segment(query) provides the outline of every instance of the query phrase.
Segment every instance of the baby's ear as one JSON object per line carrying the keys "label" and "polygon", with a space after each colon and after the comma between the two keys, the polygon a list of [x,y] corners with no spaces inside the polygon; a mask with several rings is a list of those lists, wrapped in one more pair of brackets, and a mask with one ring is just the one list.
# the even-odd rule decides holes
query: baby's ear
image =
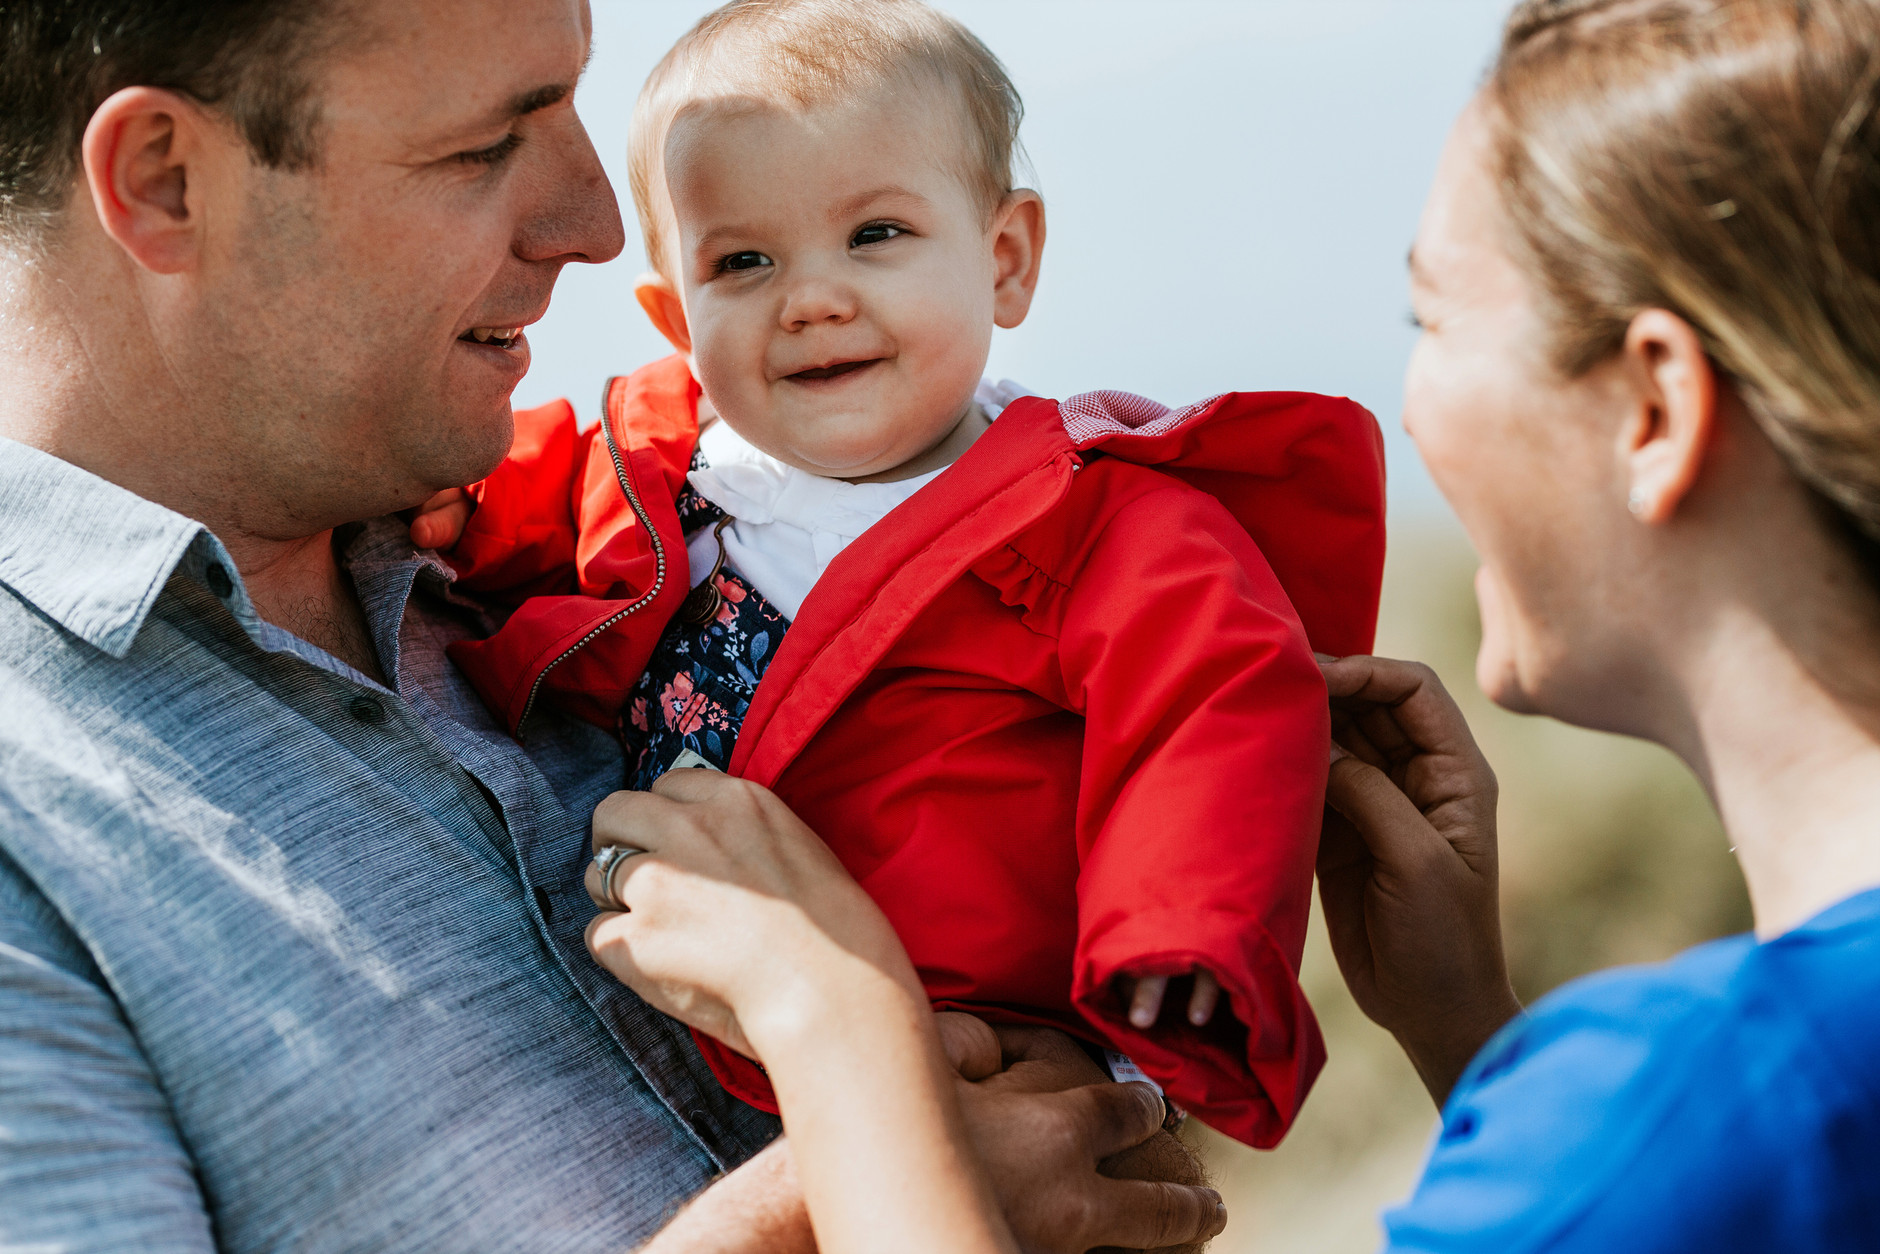
{"label": "baby's ear", "polygon": [[649,272],[636,279],[634,289],[636,299],[654,326],[678,352],[689,357],[692,351],[692,342],[682,296],[671,280],[656,272]]}
{"label": "baby's ear", "polygon": [[1044,206],[1041,196],[1029,189],[1017,189],[1006,196],[995,217],[993,227],[993,253],[995,265],[995,325],[1008,329],[1020,325],[1027,316],[1038,282],[1046,233]]}

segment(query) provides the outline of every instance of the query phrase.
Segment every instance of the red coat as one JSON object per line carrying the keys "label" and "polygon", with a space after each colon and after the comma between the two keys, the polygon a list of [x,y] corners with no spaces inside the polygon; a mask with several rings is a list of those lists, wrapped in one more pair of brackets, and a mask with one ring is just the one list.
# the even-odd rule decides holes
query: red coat
{"label": "red coat", "polygon": [[[839,555],[802,606],[758,689],[736,744],[730,772],[770,787],[825,839],[896,926],[935,1003],[1010,1022],[1049,1024],[1126,1053],[1205,1122],[1247,1143],[1270,1146],[1285,1132],[1323,1061],[1322,1039],[1298,983],[1327,765],[1329,711],[1312,652],[1362,653],[1371,647],[1384,548],[1382,447],[1375,421],[1355,403],[1302,394],[1230,394],[1175,413],[1126,393],[1095,393],[1060,402],[1017,400],[960,460]],[[456,646],[453,655],[513,731],[541,699],[611,727],[690,581],[674,503],[696,442],[697,385],[676,357],[609,384],[602,426],[580,434],[565,402],[522,414],[513,458],[475,491],[482,505],[453,557],[472,590],[534,593],[490,640]],[[1197,1031],[1174,1009],[1150,1032],[1130,1027],[1111,984],[1118,974],[1174,974],[1198,965],[1219,975],[1232,1013]],[[763,1106],[769,1088],[754,1064],[706,1040],[706,1055],[731,1092]]]}

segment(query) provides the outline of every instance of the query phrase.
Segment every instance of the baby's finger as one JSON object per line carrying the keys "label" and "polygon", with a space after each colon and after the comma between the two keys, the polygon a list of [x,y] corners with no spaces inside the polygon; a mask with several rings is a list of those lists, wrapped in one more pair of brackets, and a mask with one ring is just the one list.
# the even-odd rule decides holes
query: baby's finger
{"label": "baby's finger", "polygon": [[1141,1030],[1154,1026],[1160,1014],[1169,978],[1162,975],[1138,979],[1132,995],[1129,1016],[1130,1023]]}
{"label": "baby's finger", "polygon": [[1211,973],[1204,969],[1196,971],[1194,988],[1189,1002],[1188,1017],[1191,1024],[1198,1027],[1210,1022],[1218,1003],[1221,991],[1219,983]]}
{"label": "baby's finger", "polygon": [[413,543],[422,548],[452,548],[461,536],[476,505],[460,487],[436,493],[420,507],[410,523],[410,535]]}

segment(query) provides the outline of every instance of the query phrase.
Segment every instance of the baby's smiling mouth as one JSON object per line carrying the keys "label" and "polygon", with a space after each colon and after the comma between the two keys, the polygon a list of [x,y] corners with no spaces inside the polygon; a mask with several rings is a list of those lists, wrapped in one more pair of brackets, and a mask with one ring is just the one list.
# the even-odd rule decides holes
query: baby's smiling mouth
{"label": "baby's smiling mouth", "polygon": [[802,382],[815,382],[839,378],[858,372],[879,363],[881,358],[841,362],[826,366],[804,370],[785,376],[788,380]]}

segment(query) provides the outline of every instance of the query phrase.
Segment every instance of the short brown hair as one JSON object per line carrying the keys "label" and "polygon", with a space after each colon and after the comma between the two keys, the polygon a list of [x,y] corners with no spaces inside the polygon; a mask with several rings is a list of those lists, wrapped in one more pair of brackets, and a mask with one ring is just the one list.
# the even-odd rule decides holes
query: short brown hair
{"label": "short brown hair", "polygon": [[[965,175],[986,202],[988,214],[1011,189],[1024,105],[1001,61],[961,23],[916,0],[735,0],[707,14],[667,53],[646,81],[633,112],[629,157],[629,181],[650,262],[664,273],[670,266],[659,200],[664,195],[663,147],[672,119],[708,72],[743,89],[767,92],[801,109],[899,79],[932,80],[959,94],[970,150]],[[726,71],[725,57],[738,58],[737,68]]]}
{"label": "short brown hair", "polygon": [[306,73],[309,58],[331,42],[337,19],[333,0],[0,0],[0,234],[20,239],[38,237],[66,203],[78,170],[80,141],[93,113],[110,95],[129,86],[170,88],[222,109],[243,134],[257,161],[274,168],[301,169],[318,161],[318,106]]}
{"label": "short brown hair", "polygon": [[1619,350],[1635,315],[1663,307],[1688,321],[1796,475],[1829,504],[1878,576],[1880,565],[1880,0],[1527,0],[1510,17],[1486,95],[1503,191],[1521,255],[1554,306],[1558,365],[1568,374],[1580,374]]}

